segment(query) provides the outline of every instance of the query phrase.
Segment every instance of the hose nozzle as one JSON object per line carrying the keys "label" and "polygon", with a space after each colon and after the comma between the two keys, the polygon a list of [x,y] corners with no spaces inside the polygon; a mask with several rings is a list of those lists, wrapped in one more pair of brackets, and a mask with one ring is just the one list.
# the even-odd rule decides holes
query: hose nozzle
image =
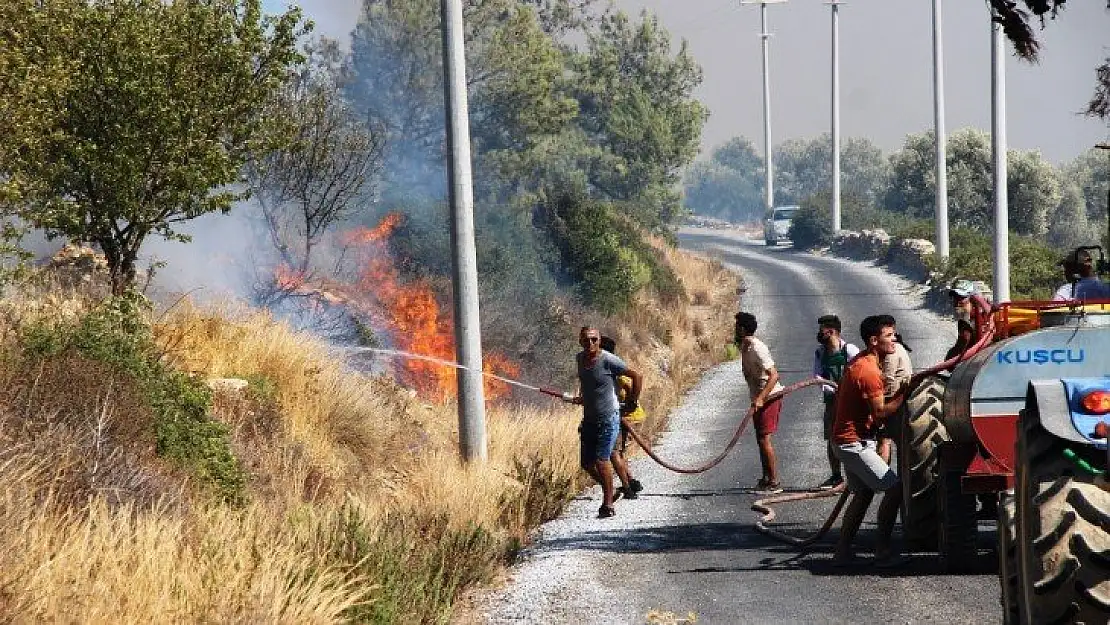
{"label": "hose nozzle", "polygon": [[569,403],[573,401],[573,395],[569,393],[561,391],[561,390],[544,387],[539,389],[540,392],[562,400]]}

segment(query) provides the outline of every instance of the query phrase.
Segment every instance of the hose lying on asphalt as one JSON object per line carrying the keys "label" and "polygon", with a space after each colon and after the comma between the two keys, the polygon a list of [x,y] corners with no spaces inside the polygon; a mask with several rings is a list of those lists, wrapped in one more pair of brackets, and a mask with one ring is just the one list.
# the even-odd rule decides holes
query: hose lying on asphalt
{"label": "hose lying on asphalt", "polygon": [[[839,515],[850,494],[843,483],[833,489],[824,491],[813,491],[783,495],[757,500],[751,505],[751,509],[764,515],[755,523],[756,530],[763,534],[797,547],[805,547],[818,541],[829,531]],[[776,517],[772,506],[788,502],[831,497],[839,494],[840,496],[833,509],[822,526],[816,533],[804,538],[789,535],[768,526]]]}
{"label": "hose lying on asphalt", "polygon": [[758,410],[752,405],[739,424],[732,437],[720,454],[707,462],[693,467],[682,467],[669,463],[656,454],[648,441],[641,437],[634,427],[628,422],[622,418],[622,424],[633,439],[645,452],[649,457],[660,465],[674,472],[685,474],[695,474],[703,472],[717,465],[730,453],[757,412],[762,411],[768,404],[802,388],[818,384],[835,385],[833,382],[816,377],[798,382],[768,396],[763,407]]}

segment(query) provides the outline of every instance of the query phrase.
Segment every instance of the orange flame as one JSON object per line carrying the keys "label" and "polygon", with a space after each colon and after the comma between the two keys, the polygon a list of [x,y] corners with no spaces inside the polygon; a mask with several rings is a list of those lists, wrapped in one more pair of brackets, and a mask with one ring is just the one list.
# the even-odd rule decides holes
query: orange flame
{"label": "orange flame", "polygon": [[[367,316],[388,330],[398,350],[454,362],[453,321],[441,312],[430,283],[424,279],[402,284],[399,273],[384,245],[402,218],[399,213],[391,213],[373,228],[359,228],[341,235],[340,240],[362,255],[363,270],[354,284],[339,284],[315,281],[310,285],[306,277],[284,265],[277,269],[275,277],[279,288],[302,295],[307,295],[326,305],[343,306],[362,316]],[[456,368],[416,359],[399,362],[401,379],[424,396],[441,401],[454,397],[457,393]],[[519,366],[503,354],[490,353],[483,356],[483,372],[511,378],[520,374]],[[503,396],[511,390],[505,382],[487,377],[484,384],[487,400]]]}

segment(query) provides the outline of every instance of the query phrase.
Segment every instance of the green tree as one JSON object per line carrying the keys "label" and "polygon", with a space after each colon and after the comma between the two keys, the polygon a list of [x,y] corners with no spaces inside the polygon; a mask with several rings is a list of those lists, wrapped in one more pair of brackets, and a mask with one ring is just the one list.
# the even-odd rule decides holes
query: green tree
{"label": "green tree", "polygon": [[1092,222],[1104,221],[1107,217],[1109,209],[1107,203],[1110,192],[1110,151],[1095,149],[1090,149],[1081,154],[1063,167],[1062,178],[1069,184],[1077,185],[1081,190],[1088,220]]}
{"label": "green tree", "polygon": [[675,188],[680,179],[679,171],[695,157],[707,111],[692,95],[702,79],[702,73],[684,40],[673,56],[671,38],[655,16],[643,12],[639,23],[633,23],[623,12],[605,13],[588,35],[586,50],[575,61],[575,92],[580,108],[579,123],[591,140],[604,147],[616,158],[592,173],[590,183],[605,198],[632,201],[635,219],[651,229],[672,222],[680,213],[680,200]]}
{"label": "green tree", "polygon": [[1092,228],[1088,221],[1085,202],[1082,191],[1077,185],[1072,184],[1063,189],[1061,202],[1052,214],[1046,240],[1052,246],[1058,249],[1069,249],[1093,243]]}
{"label": "green tree", "polygon": [[1060,178],[1054,166],[1043,158],[1038,150],[1012,151],[1008,152],[1007,176],[1008,206],[1011,229],[1018,233],[1043,240],[1049,229],[1048,219],[1051,212],[1055,212],[1061,201],[1062,196]]}
{"label": "green tree", "polygon": [[[576,115],[576,103],[566,91],[566,53],[544,28],[565,31],[578,23],[573,10],[580,2],[539,0],[525,3],[510,0],[468,1],[465,6],[469,108],[478,192],[497,188],[503,172],[485,165],[514,166],[509,154],[491,155],[497,152],[519,153],[535,145],[541,138],[562,132]],[[445,140],[443,75],[439,20],[440,3],[435,0],[365,0],[361,19],[353,34],[350,64],[351,81],[345,86],[348,98],[384,131],[388,148],[384,196],[389,201],[410,201],[414,195],[437,200],[445,195]]]}
{"label": "green tree", "polygon": [[[135,279],[138,249],[150,234],[177,240],[188,240],[175,230],[178,224],[206,213],[229,210],[234,202],[248,196],[241,184],[243,167],[252,154],[271,149],[282,140],[267,109],[302,57],[296,50],[298,39],[307,29],[297,8],[278,16],[264,16],[260,0],[130,0],[39,0],[19,3],[34,16],[4,31],[3,50],[22,41],[47,41],[41,55],[26,67],[30,80],[48,82],[58,67],[65,67],[66,79],[57,99],[43,102],[43,124],[33,132],[36,139],[19,150],[7,150],[3,176],[19,185],[20,216],[49,235],[96,243],[107,257],[115,291],[122,291]],[[0,75],[0,85],[13,85],[21,76]]]}
{"label": "green tree", "polygon": [[[776,204],[798,204],[803,200],[821,191],[831,189],[831,135],[827,133],[812,139],[789,139],[774,149]],[[881,150],[866,138],[850,138],[841,144],[841,172],[842,192],[867,202],[876,203],[885,192],[889,173],[889,165]]]}
{"label": "green tree", "polygon": [[[953,225],[972,228],[981,232],[990,232],[993,221],[993,162],[989,135],[980,129],[960,129],[948,137],[947,159],[949,215]],[[1047,215],[1060,201],[1060,185],[1056,170],[1037,152],[1008,151],[1007,183],[1012,229],[1023,235],[1043,236],[1047,230]],[[934,214],[935,179],[933,132],[927,131],[907,136],[903,149],[891,156],[891,180],[886,197],[886,208],[918,218],[932,218]]]}
{"label": "green tree", "polygon": [[[980,129],[966,128],[959,130],[948,137],[947,147],[948,189],[949,193],[948,202],[949,215],[953,226],[964,226],[983,232],[989,231],[993,222],[992,200],[993,194],[993,170],[990,136]],[[927,209],[918,214],[920,218],[934,215],[935,171],[929,191]],[[929,154],[934,150],[930,139]],[[926,162],[933,163],[931,158]]]}
{"label": "green tree", "polygon": [[764,176],[762,160],[751,141],[744,137],[735,137],[715,149],[709,161],[696,163],[686,172],[684,188],[685,204],[694,214],[716,217],[736,222],[760,221],[763,217],[764,209],[762,194]]}

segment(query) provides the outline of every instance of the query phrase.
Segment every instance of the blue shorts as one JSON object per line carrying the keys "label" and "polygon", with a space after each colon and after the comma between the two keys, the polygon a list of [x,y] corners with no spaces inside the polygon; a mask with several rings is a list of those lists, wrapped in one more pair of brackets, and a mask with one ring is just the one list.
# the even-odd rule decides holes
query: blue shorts
{"label": "blue shorts", "polygon": [[620,432],[620,415],[619,409],[592,419],[583,419],[579,429],[580,435],[580,463],[583,468],[592,466],[596,461],[608,461],[614,450]]}

